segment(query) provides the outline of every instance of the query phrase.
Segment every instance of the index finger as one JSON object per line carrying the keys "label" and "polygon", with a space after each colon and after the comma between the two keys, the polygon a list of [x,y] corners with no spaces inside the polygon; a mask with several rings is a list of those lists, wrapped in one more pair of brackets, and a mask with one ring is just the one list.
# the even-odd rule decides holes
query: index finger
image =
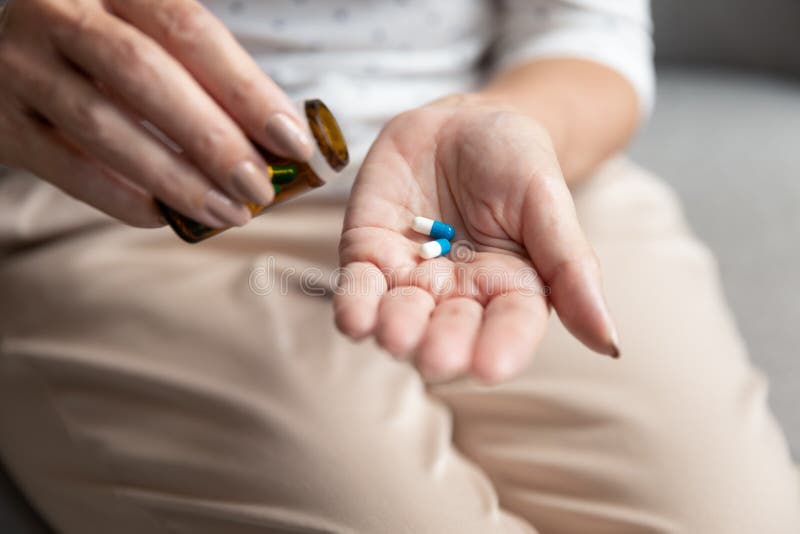
{"label": "index finger", "polygon": [[313,146],[306,124],[283,91],[265,74],[220,21],[195,0],[140,0],[136,2],[121,0],[111,0],[109,4],[113,12],[126,20],[154,39],[182,64],[204,88],[236,121],[250,137],[276,154],[306,162],[313,154]]}

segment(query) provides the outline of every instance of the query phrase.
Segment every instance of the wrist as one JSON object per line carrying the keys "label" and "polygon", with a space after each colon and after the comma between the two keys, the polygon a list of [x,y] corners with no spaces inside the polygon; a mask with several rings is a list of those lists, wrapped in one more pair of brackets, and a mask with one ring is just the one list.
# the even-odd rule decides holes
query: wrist
{"label": "wrist", "polygon": [[525,114],[520,106],[515,105],[512,99],[507,98],[498,92],[484,89],[471,92],[455,93],[446,96],[436,100],[431,104],[449,107],[470,108],[483,108]]}
{"label": "wrist", "polygon": [[537,100],[535,94],[528,97],[521,97],[517,94],[505,92],[501,89],[490,86],[469,94],[472,104],[500,111],[505,111],[524,116],[540,130],[540,134],[552,144],[556,152],[560,154],[560,150],[565,144],[567,131],[563,115],[551,106],[547,106],[545,101]]}
{"label": "wrist", "polygon": [[543,120],[535,112],[536,106],[530,105],[525,106],[499,91],[491,89],[484,89],[472,92],[455,93],[439,98],[428,105],[452,108],[473,109],[482,109],[486,111],[506,112],[524,116],[537,125],[548,138],[552,140],[553,136],[548,124],[555,121]]}

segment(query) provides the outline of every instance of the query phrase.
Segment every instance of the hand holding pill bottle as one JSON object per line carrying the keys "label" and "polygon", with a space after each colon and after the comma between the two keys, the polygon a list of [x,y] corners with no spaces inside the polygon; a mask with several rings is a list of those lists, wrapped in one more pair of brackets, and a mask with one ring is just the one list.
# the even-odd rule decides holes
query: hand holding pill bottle
{"label": "hand holding pill bottle", "polygon": [[[304,103],[303,110],[316,145],[312,158],[308,163],[297,162],[284,157],[277,156],[263,149],[258,149],[268,164],[268,174],[275,191],[274,201],[268,206],[250,203],[246,205],[253,216],[261,215],[270,207],[323,185],[337,175],[349,163],[349,155],[345,139],[335,118],[325,104],[319,100],[309,100]],[[159,207],[171,227],[181,238],[190,243],[196,243],[225,231],[227,228],[211,228],[187,217],[159,201]]]}
{"label": "hand holding pill bottle", "polygon": [[[325,180],[324,172],[342,166],[347,151],[331,116],[321,104],[309,104],[301,113],[278,85],[271,80],[214,13],[195,0],[145,1],[109,0],[54,1],[50,0],[0,0],[0,132],[0,165],[26,169],[70,195],[129,225],[147,228],[164,227],[166,217],[186,240],[196,241],[217,233],[207,229],[244,225],[275,197],[267,163],[256,147],[267,147],[274,183],[293,177],[310,189]],[[315,148],[329,147],[334,156],[311,170],[275,155],[306,163],[312,155]],[[296,193],[298,186],[280,183],[284,198]],[[316,141],[307,125],[318,128]],[[156,199],[171,209],[159,209]]]}

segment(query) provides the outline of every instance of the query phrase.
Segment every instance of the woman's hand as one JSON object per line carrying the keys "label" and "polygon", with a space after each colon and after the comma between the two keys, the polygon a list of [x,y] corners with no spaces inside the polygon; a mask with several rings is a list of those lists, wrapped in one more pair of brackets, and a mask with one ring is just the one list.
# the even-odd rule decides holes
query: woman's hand
{"label": "woman's hand", "polygon": [[[483,102],[479,95],[451,97],[398,116],[387,125],[372,148],[360,172],[349,203],[340,248],[343,271],[335,303],[337,325],[344,333],[356,338],[374,335],[382,346],[399,357],[414,355],[417,366],[430,379],[446,379],[468,371],[487,382],[508,378],[525,365],[544,334],[549,313],[548,303],[552,303],[567,328],[590,349],[617,356],[616,333],[603,296],[597,260],[581,229],[548,134],[536,121],[511,109]],[[456,242],[450,256],[424,261],[419,256],[419,244],[430,239],[416,234],[409,228],[415,214],[440,220],[456,227]]]}
{"label": "woman's hand", "polygon": [[309,158],[313,149],[306,128],[286,96],[262,72],[219,21],[194,0],[11,0],[0,12],[0,156],[0,163],[27,168],[74,196],[123,221],[138,226],[157,226],[162,224],[153,201],[155,197],[188,216],[210,226],[242,225],[251,217],[244,203],[268,204],[274,196],[264,162],[247,138],[278,154],[301,160]]}

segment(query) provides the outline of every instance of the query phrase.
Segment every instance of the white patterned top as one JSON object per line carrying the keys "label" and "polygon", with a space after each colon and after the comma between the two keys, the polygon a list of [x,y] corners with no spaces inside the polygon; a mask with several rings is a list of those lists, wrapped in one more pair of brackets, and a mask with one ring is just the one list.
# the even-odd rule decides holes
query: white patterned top
{"label": "white patterned top", "polygon": [[[222,19],[267,73],[294,99],[318,97],[326,102],[342,124],[355,163],[359,163],[383,123],[397,113],[450,93],[474,90],[489,71],[541,57],[578,57],[597,61],[619,71],[635,86],[644,112],[651,110],[654,90],[650,9],[648,0],[204,0],[204,4]],[[348,190],[347,182],[329,189]]]}

